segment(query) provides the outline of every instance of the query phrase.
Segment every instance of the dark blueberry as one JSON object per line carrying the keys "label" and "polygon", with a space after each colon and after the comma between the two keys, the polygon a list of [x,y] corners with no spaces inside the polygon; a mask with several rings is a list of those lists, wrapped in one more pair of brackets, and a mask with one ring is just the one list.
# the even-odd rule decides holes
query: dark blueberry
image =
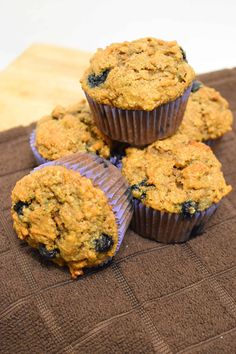
{"label": "dark blueberry", "polygon": [[93,74],[95,73],[89,75],[88,78],[88,83],[91,88],[93,88],[99,86],[105,82],[110,71],[110,69],[105,69],[101,74],[97,75]]}
{"label": "dark blueberry", "polygon": [[131,185],[130,188],[131,191],[138,190],[139,190],[139,184],[133,184],[135,185]]}
{"label": "dark blueberry", "polygon": [[18,215],[23,215],[23,208],[29,207],[29,203],[24,202],[20,201],[18,201],[14,206],[13,208],[15,212],[16,211]]}
{"label": "dark blueberry", "polygon": [[195,93],[196,92],[202,87],[203,87],[203,84],[199,81],[195,80],[197,81],[194,81],[192,85],[191,92]]}
{"label": "dark blueberry", "polygon": [[53,249],[49,251],[44,244],[39,244],[38,250],[39,250],[40,255],[46,259],[51,259],[55,257],[58,252],[58,250],[57,249]]}
{"label": "dark blueberry", "polygon": [[141,200],[146,198],[147,197],[147,193],[146,192],[142,187],[151,187],[156,185],[149,183],[148,184],[146,177],[145,179],[138,183],[130,186],[130,191],[133,192],[131,191],[136,191],[140,193],[140,196],[139,197]]}
{"label": "dark blueberry", "polygon": [[149,186],[154,186],[156,185],[147,182],[147,179],[142,180],[139,184],[140,186],[151,187]]}
{"label": "dark blueberry", "polygon": [[129,189],[132,193],[132,191],[137,191],[139,194],[139,198],[141,199],[145,199],[147,195],[147,193],[145,191],[141,190],[139,185],[137,184],[130,186]]}
{"label": "dark blueberry", "polygon": [[112,237],[104,233],[103,232],[99,238],[94,240],[95,246],[95,251],[101,253],[106,252],[110,250],[114,244]]}
{"label": "dark blueberry", "polygon": [[130,186],[131,191],[135,190],[139,190],[141,186],[142,187],[147,187],[156,186],[153,184],[151,184],[147,182],[147,179],[145,179],[140,182],[136,184]]}
{"label": "dark blueberry", "polygon": [[192,217],[198,210],[198,203],[194,201],[189,200],[189,201],[184,202],[182,205],[182,215],[187,218],[190,217]]}
{"label": "dark blueberry", "polygon": [[180,47],[182,53],[183,59],[183,60],[187,62],[186,52],[184,51],[182,47]]}
{"label": "dark blueberry", "polygon": [[139,181],[139,186],[146,186],[147,184],[147,179],[142,180],[140,183]]}

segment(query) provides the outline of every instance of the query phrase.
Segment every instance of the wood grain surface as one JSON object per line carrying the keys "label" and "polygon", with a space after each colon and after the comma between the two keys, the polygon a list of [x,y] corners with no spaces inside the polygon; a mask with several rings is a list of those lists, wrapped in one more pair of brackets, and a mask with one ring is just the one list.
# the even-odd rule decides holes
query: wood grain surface
{"label": "wood grain surface", "polygon": [[57,104],[64,105],[72,104],[83,97],[83,93],[81,89],[79,80],[85,68],[88,64],[89,58],[91,54],[77,50],[69,49],[43,44],[33,44],[0,74],[0,131],[20,125],[26,125],[38,119],[42,116],[49,113]]}

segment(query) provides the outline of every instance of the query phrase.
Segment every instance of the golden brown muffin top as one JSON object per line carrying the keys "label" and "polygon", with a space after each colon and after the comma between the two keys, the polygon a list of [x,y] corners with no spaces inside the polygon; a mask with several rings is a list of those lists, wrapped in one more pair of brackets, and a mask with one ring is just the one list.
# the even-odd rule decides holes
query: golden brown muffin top
{"label": "golden brown muffin top", "polygon": [[99,49],[93,56],[90,61],[90,66],[85,72],[81,81],[84,91],[92,98],[99,103],[111,105],[123,109],[131,109],[152,110],[160,105],[173,100],[182,95],[192,82],[195,76],[194,71],[186,61],[185,53],[175,40],[169,42],[158,39],[148,37],[130,42],[116,43],[110,45],[104,49]]}
{"label": "golden brown muffin top", "polygon": [[47,160],[55,160],[70,154],[78,152],[85,152],[96,153],[102,157],[107,158],[110,156],[110,149],[108,143],[108,141],[96,126],[95,124],[87,103],[84,100],[74,105],[67,108],[65,108],[58,106],[54,109],[50,115],[44,117],[38,121],[36,129],[36,140],[35,145],[40,154]]}
{"label": "golden brown muffin top", "polygon": [[126,178],[130,184],[132,193],[135,198],[139,199],[146,205],[160,211],[165,211],[175,213],[185,212],[189,205],[189,214],[193,214],[197,211],[205,210],[214,203],[218,203],[223,197],[231,191],[231,186],[227,185],[221,170],[221,165],[211,150],[208,146],[200,142],[190,141],[188,137],[183,135],[176,135],[170,138],[156,142],[144,149],[130,148],[126,150],[127,156],[122,159],[122,173]]}
{"label": "golden brown muffin top", "polygon": [[81,273],[84,267],[89,267],[101,264],[108,258],[114,255],[117,246],[118,238],[118,231],[114,214],[103,191],[93,185],[90,179],[81,176],[80,173],[73,171],[61,166],[48,166],[38,170],[24,177],[17,182],[12,192],[12,215],[14,222],[14,227],[20,239],[26,240],[31,246],[39,249],[39,251],[52,255],[52,260],[60,265],[67,264],[74,278]]}
{"label": "golden brown muffin top", "polygon": [[219,92],[214,89],[197,82],[196,84],[197,90],[191,93],[187,105],[183,120],[177,132],[177,133],[186,134],[192,139],[198,141],[205,141],[209,139],[216,139],[232,129],[233,116],[231,111],[230,111],[228,102],[223,98]]}

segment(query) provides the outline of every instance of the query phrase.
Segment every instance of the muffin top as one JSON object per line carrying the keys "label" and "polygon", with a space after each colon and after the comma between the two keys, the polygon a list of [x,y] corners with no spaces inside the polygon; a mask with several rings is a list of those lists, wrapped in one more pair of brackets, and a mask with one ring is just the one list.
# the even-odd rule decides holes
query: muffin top
{"label": "muffin top", "polygon": [[90,66],[85,72],[81,81],[84,91],[97,102],[114,106],[123,109],[152,110],[160,105],[173,100],[182,95],[192,82],[196,74],[186,60],[185,54],[181,47],[174,41],[169,42],[153,38],[143,38],[132,42],[114,43],[104,49],[99,49],[90,60]]}
{"label": "muffin top", "polygon": [[230,111],[228,102],[221,96],[219,92],[212,88],[205,86],[197,81],[193,83],[192,92],[189,97],[183,120],[177,132],[177,133],[186,134],[192,139],[198,141],[205,141],[209,139],[214,139],[220,137],[228,131],[232,129],[233,116],[231,111]]}
{"label": "muffin top", "polygon": [[175,135],[170,138],[156,142],[144,149],[130,148],[126,150],[127,156],[122,159],[122,172],[130,184],[132,193],[135,198],[139,199],[146,205],[160,211],[165,211],[175,213],[182,213],[187,216],[191,216],[198,211],[201,211],[220,201],[231,190],[231,186],[226,185],[221,169],[221,165],[209,147],[203,143],[192,141],[185,135]]}
{"label": "muffin top", "polygon": [[107,159],[110,155],[110,149],[108,143],[108,141],[95,125],[87,103],[83,100],[83,101],[67,108],[65,108],[58,106],[52,111],[51,115],[46,116],[39,120],[37,124],[35,145],[39,153],[47,160],[55,160],[70,154],[77,152],[86,152],[95,153]]}
{"label": "muffin top", "polygon": [[98,188],[94,187],[90,179],[83,177],[79,173],[61,166],[46,166],[24,177],[17,183],[12,192],[12,214],[14,222],[14,227],[20,239],[24,239],[33,247],[38,248],[41,254],[61,265],[68,264],[73,277],[81,274],[84,267],[89,267],[101,264],[107,259],[114,255],[117,246],[118,238],[118,231],[114,214],[103,191]]}

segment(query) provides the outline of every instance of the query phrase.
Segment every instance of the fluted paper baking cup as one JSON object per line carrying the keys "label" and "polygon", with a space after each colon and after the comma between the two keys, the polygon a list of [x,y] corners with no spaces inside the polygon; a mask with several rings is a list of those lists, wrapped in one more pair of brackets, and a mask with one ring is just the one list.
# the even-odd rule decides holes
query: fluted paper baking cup
{"label": "fluted paper baking cup", "polygon": [[104,192],[113,211],[115,216],[118,228],[118,242],[116,252],[118,251],[131,220],[133,212],[132,201],[132,197],[126,181],[118,169],[111,164],[111,163],[104,159],[95,155],[86,153],[75,153],[75,154],[53,161],[48,162],[34,169],[33,171],[40,169],[46,166],[63,166],[69,169],[79,172],[81,175],[91,179],[94,186],[99,188]]}
{"label": "fluted paper baking cup", "polygon": [[41,155],[36,147],[36,133],[34,129],[30,135],[29,142],[30,142],[30,146],[36,161],[38,165],[44,164],[45,163],[49,161],[46,159]]}
{"label": "fluted paper baking cup", "polygon": [[135,198],[133,203],[134,207],[134,212],[131,224],[131,229],[142,236],[162,243],[179,243],[186,242],[192,236],[201,233],[205,225],[213,214],[214,214],[219,204],[220,203],[214,204],[207,209],[196,213],[196,214],[191,217],[184,217],[182,214],[159,211],[145,205]]}
{"label": "fluted paper baking cup", "polygon": [[219,146],[222,141],[222,137],[221,137],[214,139],[209,139],[202,142],[205,143],[207,145],[215,152]]}
{"label": "fluted paper baking cup", "polygon": [[137,110],[127,110],[121,109],[108,105],[100,104],[93,100],[89,95],[85,93],[91,110],[98,128],[105,134],[114,140],[127,143],[136,146],[142,146],[153,143],[154,141],[168,137],[175,133],[182,121],[189,95],[191,91],[191,85],[184,93],[184,94],[173,101],[169,102],[158,107],[151,111]]}

